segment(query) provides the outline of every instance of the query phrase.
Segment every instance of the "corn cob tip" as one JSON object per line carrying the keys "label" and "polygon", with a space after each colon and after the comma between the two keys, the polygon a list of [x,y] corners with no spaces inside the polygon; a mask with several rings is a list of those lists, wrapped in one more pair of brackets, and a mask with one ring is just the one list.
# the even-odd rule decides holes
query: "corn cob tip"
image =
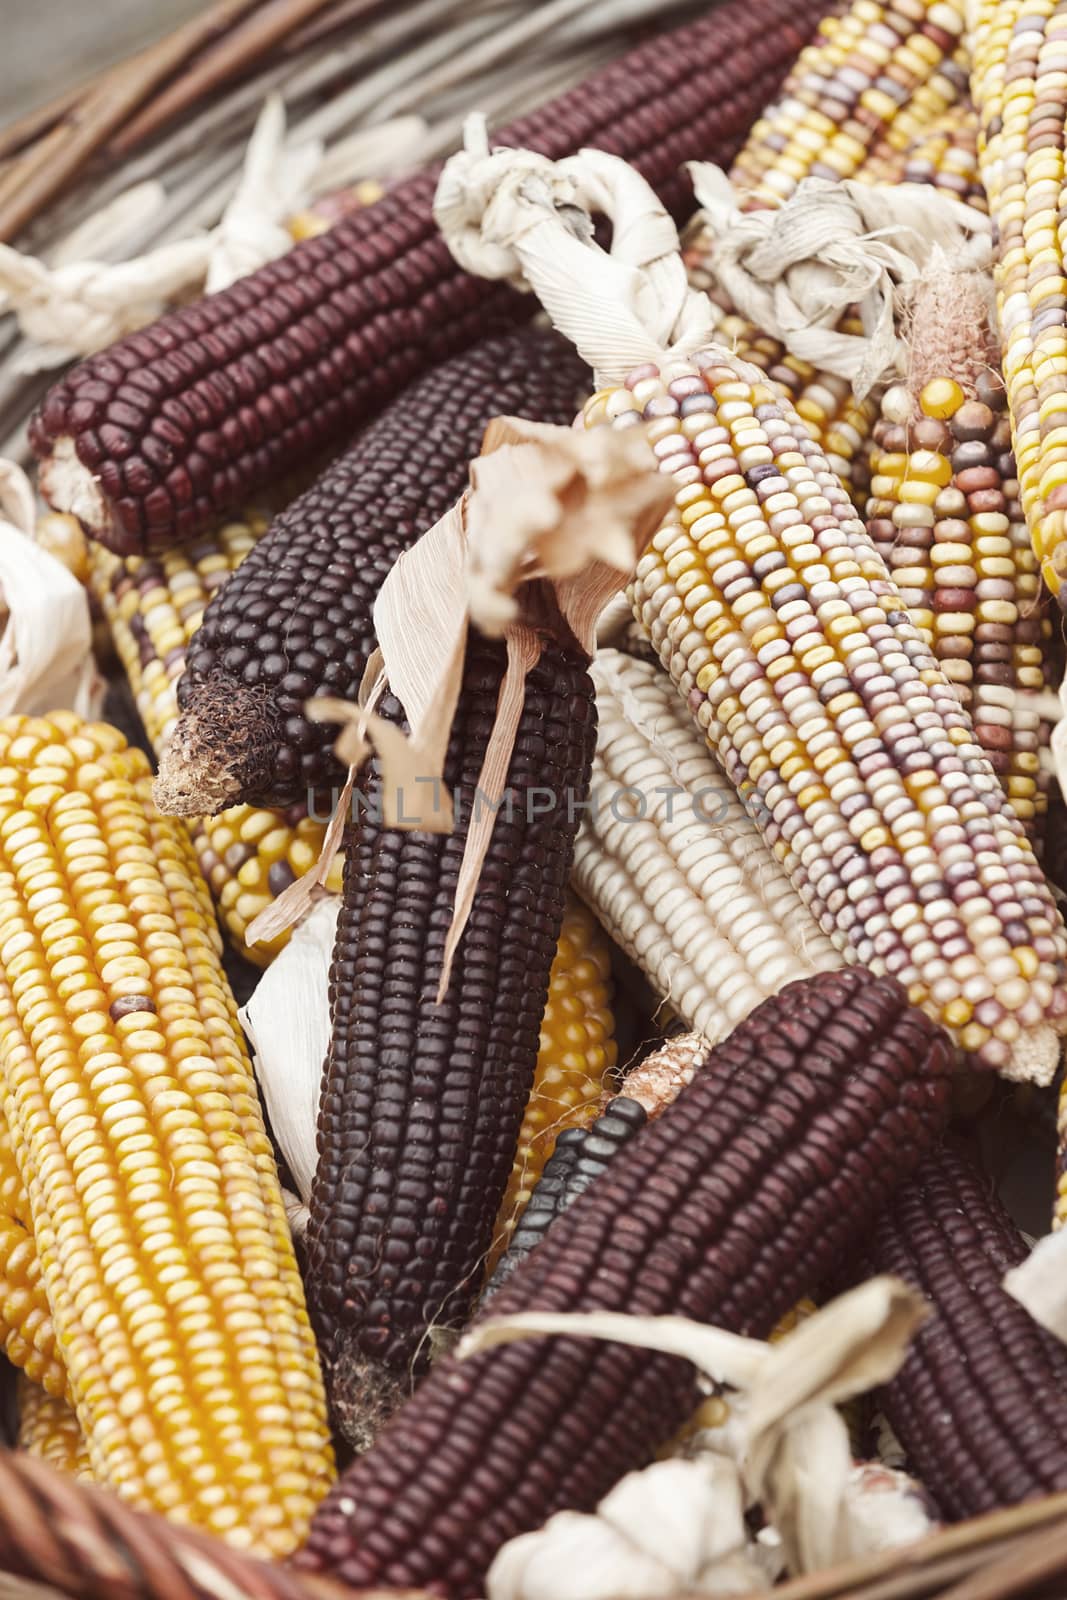
{"label": "corn cob tip", "polygon": [[38,486],[41,494],[51,509],[58,513],[73,515],[90,537],[99,537],[109,531],[108,543],[119,555],[137,553],[138,541],[125,533],[121,526],[115,527],[98,480],[78,457],[74,440],[68,436],[59,436],[50,452],[41,462],[38,474]]}
{"label": "corn cob tip", "polygon": [[358,1455],[372,1446],[384,1425],[408,1397],[409,1391],[403,1380],[378,1362],[368,1359],[362,1350],[356,1330],[340,1327],[336,1331],[324,1360],[332,1422],[336,1430]]}
{"label": "corn cob tip", "polygon": [[[154,802],[162,813],[175,816],[210,816],[242,801],[245,795],[262,789],[269,779],[272,753],[277,744],[277,731],[267,695],[256,688],[242,688],[227,682],[224,692],[209,681],[198,687],[197,707],[184,710],[160,756],[159,770],[153,791]],[[211,711],[209,716],[200,715],[202,708]]]}

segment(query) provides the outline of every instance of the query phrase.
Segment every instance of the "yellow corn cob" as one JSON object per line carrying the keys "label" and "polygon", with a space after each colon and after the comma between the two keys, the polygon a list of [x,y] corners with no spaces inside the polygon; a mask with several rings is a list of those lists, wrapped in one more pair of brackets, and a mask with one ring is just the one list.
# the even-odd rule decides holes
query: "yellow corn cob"
{"label": "yellow corn cob", "polygon": [[495,1234],[487,1262],[487,1277],[503,1253],[562,1129],[582,1125],[595,1117],[617,1054],[613,1036],[609,947],[590,912],[569,895],[550,978],[534,1080],[523,1118],[511,1175],[498,1215]]}
{"label": "yellow corn cob", "polygon": [[964,1049],[1011,1076],[1048,1081],[1054,1072],[1067,1019],[1067,935],[1031,846],[977,744],[965,711],[914,627],[845,492],[788,403],[778,398],[756,370],[713,351],[664,370],[648,365],[588,403],[585,425],[642,426],[663,470],[679,481],[674,510],[639,564],[632,593],[635,610],[673,679],[790,877],[839,950],[906,985],[909,998],[954,1032]]}
{"label": "yellow corn cob", "polygon": [[1064,184],[1064,44],[1067,39],[1067,5],[1053,0],[982,0],[976,6],[972,92],[980,115],[980,166],[997,238],[996,280],[1003,360],[1024,514],[1046,584],[1063,604],[1061,590],[1067,570],[1067,280],[1061,219]]}
{"label": "yellow corn cob", "polygon": [[[149,558],[119,558],[94,542],[90,556],[90,584],[106,615],[118,653],[130,681],[139,715],[158,754],[177,720],[176,684],[184,668],[186,650],[209,600],[267,529],[267,517],[252,513],[244,522],[230,522],[195,543]],[[289,934],[249,948],[243,941],[248,925],[283,889],[317,860],[325,827],[297,806],[285,812],[239,806],[210,817],[188,819],[202,870],[215,896],[223,922],[238,948],[252,960],[265,965],[284,946]],[[339,894],[344,858],[336,856],[327,886]]]}
{"label": "yellow corn cob", "polygon": [[56,1469],[84,1481],[94,1481],[87,1445],[74,1411],[66,1399],[49,1395],[37,1384],[22,1376],[18,1386],[18,1406],[19,1416],[17,1448],[37,1457]]}
{"label": "yellow corn cob", "polygon": [[271,1149],[219,954],[219,937],[188,833],[152,809],[150,765],[113,730],[60,712],[44,719],[10,718],[0,725],[0,1084],[56,1332],[95,1478],[141,1507],[159,1510],[269,1555],[284,1555],[299,1542],[332,1474],[323,1388]]}
{"label": "yellow corn cob", "polygon": [[794,980],[844,964],[773,856],[661,667],[608,649],[600,649],[591,669],[596,683],[599,726],[592,782],[596,806],[583,822],[576,846],[572,880],[606,929],[683,1021],[715,1043],[722,1039],[763,1000]]}
{"label": "yellow corn cob", "polygon": [[66,1369],[56,1352],[56,1338],[32,1231],[28,1198],[17,1166],[7,1121],[0,1113],[0,1343],[8,1359],[52,1397],[68,1394]]}
{"label": "yellow corn cob", "polygon": [[935,121],[967,86],[967,62],[960,45],[965,20],[963,0],[887,0],[854,0],[843,13],[825,19],[814,42],[801,53],[777,100],[754,125],[730,176],[745,193],[744,209],[774,208],[790,197],[804,177],[815,176],[835,181],[855,175],[879,140],[889,149],[903,150],[919,131]]}
{"label": "yellow corn cob", "polygon": [[[915,401],[904,385],[887,391],[875,435],[872,492],[867,508],[867,530],[891,572],[914,624],[970,714],[976,735],[1014,810],[1037,844],[1048,805],[1049,778],[1041,769],[1040,749],[1048,746],[1052,727],[1019,700],[1019,692],[1045,689],[1045,646],[1051,638],[1051,624],[1019,502],[1003,391],[994,353],[975,383],[961,384],[949,373],[924,385]],[[982,332],[971,324],[969,334],[979,346]]]}

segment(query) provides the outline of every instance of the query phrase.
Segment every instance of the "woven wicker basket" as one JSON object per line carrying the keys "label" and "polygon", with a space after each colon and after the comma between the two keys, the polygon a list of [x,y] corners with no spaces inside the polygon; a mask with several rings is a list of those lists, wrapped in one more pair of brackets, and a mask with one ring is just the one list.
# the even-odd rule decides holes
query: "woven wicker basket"
{"label": "woven wicker basket", "polygon": [[[151,219],[151,236],[124,240],[128,254],[215,223],[234,186],[249,135],[267,92],[281,91],[293,134],[333,141],[363,133],[367,178],[389,178],[399,170],[433,159],[455,146],[463,115],[475,105],[490,116],[521,115],[649,32],[672,26],[707,7],[703,0],[381,0],[217,0],[199,17],[159,43],[0,133],[0,236],[47,258],[76,226],[134,184],[158,179],[166,190],[165,204]],[[338,1600],[350,1590],[246,1558],[217,1541],[130,1510],[109,1494],[87,1488],[18,1453],[0,1450],[0,1600],[69,1596],[97,1600]],[[958,1525],[916,1544],[785,1584],[773,1592],[783,1600],[1067,1600],[1067,1498],[1065,1494]],[[10,319],[0,322],[0,454],[26,461],[25,422],[49,379],[24,373],[24,343]]]}

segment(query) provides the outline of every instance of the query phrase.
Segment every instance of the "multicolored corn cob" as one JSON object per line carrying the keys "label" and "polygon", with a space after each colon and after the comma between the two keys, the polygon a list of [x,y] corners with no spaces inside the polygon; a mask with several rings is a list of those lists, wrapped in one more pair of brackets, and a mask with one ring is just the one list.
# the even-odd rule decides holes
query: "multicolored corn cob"
{"label": "multicolored corn cob", "polygon": [[[708,1056],[689,1088],[568,1210],[483,1312],[610,1310],[645,1315],[678,1314],[761,1337],[822,1277],[936,1138],[948,1109],[951,1051],[942,1032],[907,1004],[900,986],[856,968],[794,984],[764,1005]],[[503,1346],[466,1361],[443,1357],[371,1451],[351,1466],[320,1510],[297,1564],[354,1585],[432,1586],[439,1595],[461,1600],[482,1594],[486,1568],[504,1542],[565,1507],[589,1511],[623,1472],[646,1463],[692,1412],[697,1394],[693,1368],[679,1359],[578,1338]]]}
{"label": "multicolored corn cob", "polygon": [[[698,244],[685,252],[690,285],[707,292],[717,316],[715,340],[764,372],[771,383],[790,401],[820,445],[831,467],[857,502],[866,494],[869,485],[868,452],[871,432],[879,410],[873,397],[857,401],[848,380],[819,370],[789,352],[781,342],[765,334],[727,305],[708,265],[706,253]],[[858,319],[846,317],[840,331],[857,335],[863,331]]]}
{"label": "multicolored corn cob", "polygon": [[1067,1349],[1001,1287],[1005,1273],[1025,1260],[1030,1251],[985,1176],[948,1148],[926,1162],[894,1198],[862,1246],[857,1263],[858,1275],[886,1272],[900,1277],[927,1297],[934,1314],[920,1328],[899,1374],[876,1398],[927,1489],[946,1518],[959,1519],[1067,1488]]}
{"label": "multicolored corn cob", "polygon": [[88,1448],[74,1411],[66,1399],[50,1395],[36,1383],[22,1376],[18,1388],[19,1422],[17,1440],[18,1449],[29,1453],[57,1470],[86,1482],[93,1480]]}
{"label": "multicolored corn cob", "polygon": [[589,911],[568,893],[555,957],[550,974],[534,1078],[519,1132],[510,1178],[498,1213],[486,1267],[488,1276],[509,1245],[558,1141],[569,1130],[584,1129],[595,1117],[617,1059],[611,1003],[610,946]]}
{"label": "multicolored corn cob", "polygon": [[955,691],[928,651],[843,489],[795,413],[751,368],[714,350],[662,371],[649,364],[589,402],[586,425],[642,426],[665,472],[678,482],[674,511],[638,565],[631,596],[638,616],[690,709],[795,886],[839,950],[905,983],[911,999],[952,1030],[963,1048],[1006,1075],[1048,1082],[1055,1069],[1067,1016],[1067,934],[1029,842],[980,747]]}
{"label": "multicolored corn cob", "polygon": [[33,1235],[29,1201],[16,1161],[10,1130],[4,1116],[0,1113],[0,1346],[9,1361],[52,1397],[63,1397],[69,1393],[66,1369],[56,1349],[56,1334],[43,1281],[37,1247]]}
{"label": "multicolored corn cob", "polygon": [[963,0],[853,0],[842,13],[824,19],[814,40],[800,55],[779,96],[756,123],[735,162],[730,178],[745,192],[744,210],[776,208],[809,176],[836,181],[856,175],[870,152],[903,151],[916,134],[943,114],[967,87],[967,60],[960,43],[966,21]]}
{"label": "multicolored corn cob", "polygon": [[980,116],[980,168],[995,229],[997,301],[1014,446],[1023,508],[1047,588],[1059,599],[1067,569],[1067,385],[1063,364],[1067,351],[1067,269],[1059,223],[1064,177],[1065,107],[1061,82],[1067,43],[1067,8],[1057,0],[978,0],[974,17],[972,93]]}
{"label": "multicolored corn cob", "polygon": [[[231,521],[184,547],[153,557],[118,557],[97,543],[90,545],[88,580],[108,623],[115,648],[130,683],[138,713],[157,755],[166,746],[179,717],[176,688],[185,667],[186,655],[208,605],[263,538],[269,523],[266,516],[251,511],[243,521]],[[325,824],[308,816],[308,805],[298,803],[282,811],[236,805],[214,816],[187,818],[201,870],[211,889],[223,923],[238,949],[254,962],[266,965],[287,942],[288,932],[251,947],[245,945],[246,928],[286,887],[318,861]],[[325,884],[331,892],[340,893],[343,858],[337,856]]]}
{"label": "multicolored corn cob", "polygon": [[592,1115],[582,1123],[562,1129],[510,1237],[510,1241],[487,1282],[484,1299],[495,1293],[543,1238],[558,1216],[606,1170],[608,1165],[639,1131],[672,1104],[710,1052],[711,1041],[698,1034],[688,1034],[669,1039],[626,1077],[621,1093],[611,1097],[601,1096],[598,1104],[590,1108]]}
{"label": "multicolored corn cob", "polygon": [[712,1041],[719,1041],[759,1003],[791,981],[844,964],[763,840],[754,819],[715,760],[671,682],[658,665],[601,648],[592,667],[597,696],[599,732],[593,770],[594,807],[584,820],[575,849],[573,883],[611,936],[683,1021]]}
{"label": "multicolored corn cob", "polygon": [[875,184],[915,183],[932,187],[984,214],[988,214],[988,202],[979,171],[978,156],[979,124],[977,110],[967,96],[951,105],[927,127],[921,128],[903,151],[898,148],[872,150],[854,177],[860,182]]}
{"label": "multicolored corn cob", "polygon": [[[592,687],[583,658],[549,642],[529,675],[507,779],[513,802],[500,810],[443,1003],[436,1001],[458,876],[504,675],[505,646],[472,634],[443,775],[457,822],[451,835],[389,830],[378,819],[381,779],[376,761],[358,785],[367,806],[346,826],[345,884],[330,979],[332,1042],[325,1066],[319,1121],[319,1162],[310,1199],[306,1278],[338,1424],[354,1441],[365,1443],[431,1354],[428,1332],[462,1325],[473,1306],[534,1075],[542,1016],[564,910],[564,893],[596,736]],[[385,715],[399,717],[399,704],[388,695]]]}
{"label": "multicolored corn cob", "polygon": [[309,792],[343,784],[345,772],[332,753],[338,727],[309,719],[303,708],[317,694],[355,701],[374,644],[373,605],[393,562],[452,506],[467,486],[469,461],[478,454],[487,424],[495,415],[515,415],[557,424],[570,424],[590,386],[588,370],[560,336],[542,330],[520,330],[483,343],[425,376],[389,407],[319,479],[271,524],[270,530],[208,606],[191,646],[177,691],[182,714],[161,762],[160,802],[169,813],[208,812],[240,802],[290,805],[307,801]]}
{"label": "multicolored corn cob", "polygon": [[[91,533],[122,554],[143,554],[191,537],[225,508],[246,502],[258,488],[337,443],[420,371],[533,314],[532,302],[459,272],[431,217],[437,170],[401,180],[385,197],[222,292],[172,312],[82,363],[50,391],[30,428],[44,492],[55,509],[77,513]],[[681,164],[688,158],[729,162],[758,110],[765,105],[826,8],[826,0],[725,0],[706,17],[643,43],[538,111],[498,132],[497,142],[534,148],[555,159],[591,144],[631,160],[679,217],[691,209],[692,194]]]}
{"label": "multicolored corn cob", "polygon": [[274,1164],[230,993],[219,963],[220,940],[187,832],[151,808],[149,762],[110,728],[57,712],[45,719],[12,718],[0,723],[0,1088],[19,1173],[27,1193],[44,1286],[95,1478],[131,1500],[276,1556],[297,1544],[333,1472],[321,1378]]}
{"label": "multicolored corn cob", "polygon": [[[1048,747],[1052,727],[1020,700],[1020,692],[1046,689],[1046,646],[1052,635],[1047,602],[1019,503],[1004,390],[993,353],[973,384],[965,372],[929,380],[914,397],[901,385],[883,397],[881,419],[875,430],[872,494],[867,506],[867,531],[891,573],[914,625],[970,714],[976,736],[1015,811],[1037,845],[1042,836],[1051,776],[1042,769],[1040,750]],[[980,349],[982,331],[968,318],[967,337]]]}

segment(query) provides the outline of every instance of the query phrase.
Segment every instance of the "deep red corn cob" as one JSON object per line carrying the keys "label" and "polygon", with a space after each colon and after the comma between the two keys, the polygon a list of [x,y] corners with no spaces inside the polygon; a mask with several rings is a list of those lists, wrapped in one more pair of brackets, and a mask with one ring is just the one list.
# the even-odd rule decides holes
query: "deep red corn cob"
{"label": "deep red corn cob", "polygon": [[[319,1161],[310,1201],[306,1280],[337,1423],[353,1441],[364,1444],[432,1353],[428,1332],[455,1328],[469,1317],[509,1173],[537,1058],[541,1020],[564,907],[564,893],[595,743],[595,704],[585,660],[550,643],[527,679],[525,703],[507,776],[513,802],[501,808],[444,1001],[435,1001],[462,856],[503,676],[505,646],[472,635],[444,773],[457,821],[452,835],[390,830],[365,813],[347,824],[344,890],[330,979],[332,1043],[325,1067],[319,1123]],[[364,799],[373,808],[381,788],[376,764],[365,782]],[[387,714],[399,715],[397,702],[386,700]]]}
{"label": "deep red corn cob", "polygon": [[[709,1057],[672,1107],[646,1129],[571,1206],[488,1306],[485,1316],[532,1310],[681,1314],[759,1337],[828,1273],[934,1141],[947,1115],[952,1053],[946,1035],[907,1002],[900,986],[856,967],[795,983],[762,1005]],[[590,1510],[622,1473],[646,1463],[689,1414],[697,1394],[693,1368],[681,1360],[588,1340],[561,1338],[499,1347],[463,1363],[442,1359],[370,1452],[355,1463],[320,1508],[298,1563],[355,1585],[423,1585],[456,1600],[483,1594],[484,1574],[500,1545],[564,1507]]]}
{"label": "deep red corn cob", "polygon": [[945,1518],[961,1519],[1067,1488],[1067,1349],[1000,1286],[1005,1273],[1028,1257],[1028,1247],[984,1175],[960,1155],[946,1149],[925,1163],[883,1214],[858,1255],[856,1277],[886,1272],[899,1276],[926,1296],[935,1313],[919,1330],[898,1376],[878,1394],[877,1400],[918,1474]]}
{"label": "deep red corn cob", "polygon": [[190,646],[176,695],[182,712],[161,767],[163,779],[158,797],[165,811],[197,815],[241,802],[289,806],[344,780],[344,770],[331,754],[337,727],[308,719],[303,704],[318,694],[355,700],[374,641],[372,608],[392,563],[453,505],[467,484],[469,461],[478,454],[486,426],[495,415],[515,415],[547,423],[570,424],[592,384],[591,375],[566,341],[547,330],[521,329],[484,342],[414,382],[309,489],[274,520],[269,530],[209,604]]}
{"label": "deep red corn cob", "polygon": [[[461,274],[431,218],[437,168],[400,182],[386,197],[214,296],[179,309],[84,361],[49,392],[30,429],[44,493],[55,507],[78,514],[90,532],[120,554],[144,553],[190,537],[214,515],[343,438],[416,373],[508,325],[530,319],[536,304],[506,288]],[[725,0],[701,20],[639,46],[534,114],[500,131],[497,142],[539,150],[555,160],[591,143],[633,162],[678,216],[692,210],[692,194],[681,164],[692,157],[729,163],[754,117],[770,98],[827,6],[827,0]]]}

